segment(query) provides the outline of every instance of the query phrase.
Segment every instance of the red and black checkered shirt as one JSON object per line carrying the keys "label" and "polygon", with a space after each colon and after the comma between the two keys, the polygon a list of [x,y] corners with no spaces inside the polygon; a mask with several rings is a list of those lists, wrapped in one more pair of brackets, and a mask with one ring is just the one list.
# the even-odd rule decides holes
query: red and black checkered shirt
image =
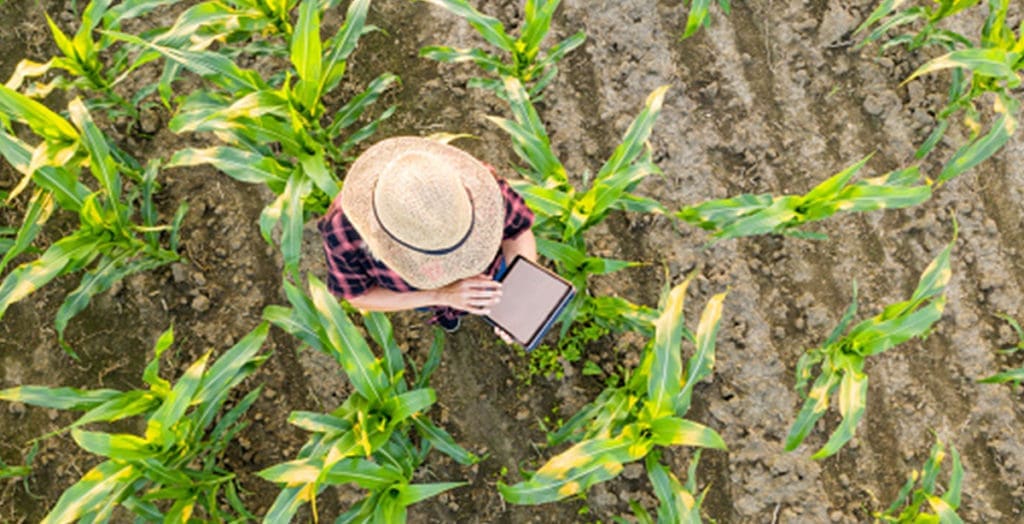
{"label": "red and black checkered shirt", "polygon": [[[370,254],[363,239],[345,216],[337,201],[325,216],[319,220],[318,227],[323,239],[328,269],[327,286],[335,296],[345,299],[357,297],[377,286],[397,292],[405,292],[417,290],[399,275]],[[503,180],[495,175],[505,203],[505,216],[502,240],[513,239],[533,225],[534,215],[521,196],[517,193]],[[428,322],[434,323],[444,320],[450,322],[467,313],[448,307],[432,307],[435,316]],[[502,255],[499,250],[485,274],[493,277],[500,267]]]}

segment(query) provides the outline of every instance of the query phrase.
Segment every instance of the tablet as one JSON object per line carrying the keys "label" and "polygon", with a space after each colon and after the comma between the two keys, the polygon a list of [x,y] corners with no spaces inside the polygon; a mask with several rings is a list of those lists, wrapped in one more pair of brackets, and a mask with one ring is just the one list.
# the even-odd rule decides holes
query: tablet
{"label": "tablet", "polygon": [[528,351],[534,349],[575,294],[575,290],[569,282],[552,272],[521,256],[517,256],[499,279],[502,284],[502,295],[500,301],[491,308],[490,314],[484,317],[487,321],[502,329]]}

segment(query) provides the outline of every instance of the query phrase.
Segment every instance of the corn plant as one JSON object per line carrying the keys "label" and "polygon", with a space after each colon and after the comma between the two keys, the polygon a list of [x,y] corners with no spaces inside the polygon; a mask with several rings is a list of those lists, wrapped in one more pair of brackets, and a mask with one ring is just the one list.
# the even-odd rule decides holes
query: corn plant
{"label": "corn plant", "polygon": [[[461,483],[411,484],[412,473],[422,462],[432,445],[462,464],[473,464],[479,459],[455,443],[451,436],[428,419],[424,414],[435,401],[435,391],[427,386],[431,374],[439,363],[444,335],[436,329],[430,356],[410,387],[405,378],[406,369],[402,354],[393,337],[392,327],[385,314],[375,313],[364,316],[367,332],[383,350],[383,358],[377,358],[338,302],[317,278],[309,276],[309,296],[287,281],[283,284],[291,307],[270,306],[265,311],[264,318],[310,346],[333,356],[340,364],[355,390],[338,408],[327,414],[294,411],[288,421],[314,434],[294,460],[268,468],[259,473],[261,477],[284,486],[263,521],[269,523],[288,522],[303,505],[310,503],[317,520],[316,495],[328,485],[354,483],[370,491],[368,498],[351,509],[340,521],[404,522],[405,507],[422,499],[454,487]],[[424,443],[418,446],[413,444],[410,434],[414,430]]]}
{"label": "corn plant", "polygon": [[503,98],[507,97],[505,77],[516,78],[525,86],[531,99],[538,99],[543,89],[553,81],[557,74],[557,63],[568,53],[582,44],[586,40],[583,32],[576,33],[546,50],[542,50],[541,45],[550,28],[553,15],[561,0],[526,0],[524,7],[524,20],[518,37],[510,34],[498,19],[482,14],[465,0],[423,0],[429,3],[442,7],[463,18],[482,36],[487,43],[509,56],[506,63],[501,57],[478,48],[458,49],[446,46],[428,46],[420,50],[421,56],[447,63],[472,62],[494,78],[474,78],[469,81],[469,86],[490,90]]}
{"label": "corn plant", "polygon": [[132,35],[117,32],[116,37],[145,47],[209,80],[218,89],[197,91],[186,98],[169,124],[174,132],[212,132],[228,144],[201,149],[189,148],[178,152],[171,158],[169,166],[211,165],[237,180],[265,185],[279,196],[262,211],[259,223],[261,232],[268,243],[273,243],[272,232],[279,224],[282,231],[280,239],[286,270],[295,272],[299,262],[302,226],[310,214],[323,212],[341,187],[337,174],[348,161],[351,148],[374,133],[381,120],[390,116],[394,108],[390,108],[379,118],[347,135],[345,131],[354,125],[366,110],[398,78],[390,74],[381,75],[363,92],[327,118],[322,96],[338,86],[345,72],[347,60],[363,31],[369,0],[351,2],[346,20],[335,37],[325,44],[320,40],[320,12],[316,0],[305,0],[299,6],[299,16],[291,39],[290,56],[292,68],[280,86],[274,86],[254,71],[240,68],[227,57],[209,50],[180,49],[151,42]]}
{"label": "corn plant", "polygon": [[[983,383],[1012,383],[1015,388],[1019,386],[1024,380],[1024,365],[1022,367],[1005,371],[980,380]],[[1024,349],[1024,331],[1016,320],[1007,315],[1000,315],[1000,317],[1007,321],[1017,334],[1018,338],[1018,343],[1013,347],[1002,349],[999,353],[1008,354],[1013,354]]]}
{"label": "corn plant", "polygon": [[[946,457],[945,446],[937,440],[931,449],[929,458],[921,470],[911,472],[898,494],[895,501],[884,511],[875,513],[876,522],[891,524],[911,524],[926,523],[957,524],[963,522],[955,511],[960,507],[962,480],[964,472],[958,451],[954,446],[950,446],[952,466],[948,484],[943,493],[938,483],[938,476],[942,463]],[[932,513],[926,511],[930,509]]]}
{"label": "corn plant", "polygon": [[[659,505],[656,511],[656,518],[652,517],[648,511],[634,501],[630,502],[636,524],[700,524],[702,520],[700,510],[708,488],[698,494],[696,486],[696,469],[699,462],[701,450],[697,449],[689,466],[686,484],[681,483],[671,470],[660,462],[660,452],[656,450],[647,455],[645,463],[649,479],[654,489]],[[633,524],[620,517],[612,517],[615,524]]]}
{"label": "corn plant", "polygon": [[[961,111],[965,113],[964,122],[971,133],[966,144],[961,145],[944,166],[936,181],[941,184],[971,169],[1000,150],[1016,132],[1019,123],[1020,97],[1014,92],[1021,82],[1019,74],[1024,68],[1024,32],[1019,28],[1016,36],[1006,22],[1011,0],[988,0],[989,12],[977,43],[951,30],[939,28],[939,23],[978,4],[981,0],[940,0],[930,8],[912,7],[896,12],[902,1],[886,0],[872,13],[858,31],[879,24],[865,39],[865,43],[879,39],[897,27],[922,21],[925,25],[915,33],[904,33],[891,38],[882,46],[904,45],[911,50],[927,46],[937,46],[947,53],[926,63],[909,76],[904,83],[926,74],[948,69],[953,72],[947,105],[937,116],[937,126],[916,152],[917,157],[922,158],[932,151],[948,129],[951,116]],[[987,132],[982,133],[980,101],[987,94],[991,94],[993,121]]]}
{"label": "corn plant", "polygon": [[[717,432],[705,426],[682,418],[690,408],[694,386],[711,374],[714,358],[714,347],[725,294],[716,295],[710,299],[703,312],[695,334],[684,326],[683,303],[690,277],[668,293],[665,305],[656,323],[654,340],[648,344],[639,367],[624,385],[605,389],[594,402],[586,406],[548,439],[552,446],[568,441],[575,442],[573,446],[552,458],[526,480],[511,486],[499,482],[498,487],[505,500],[517,504],[538,504],[555,501],[584,492],[593,485],[614,478],[623,468],[623,464],[642,459],[659,446],[695,446],[726,450],[726,445]],[[695,349],[684,370],[680,347],[683,338],[693,342]],[[658,468],[649,463],[648,471],[659,478],[655,485],[664,488]]]}
{"label": "corn plant", "polygon": [[804,238],[823,239],[826,235],[799,230],[803,224],[824,219],[841,212],[861,212],[909,207],[922,203],[931,197],[930,185],[921,184],[919,168],[915,166],[890,172],[884,175],[851,183],[852,177],[860,170],[870,157],[866,157],[816,186],[805,195],[744,194],[736,197],[709,201],[685,207],[675,214],[677,218],[712,232],[712,239],[716,240],[766,234],[782,234]]}
{"label": "corn plant", "polygon": [[12,89],[20,89],[25,80],[42,76],[51,71],[62,73],[46,83],[34,82],[26,86],[25,93],[35,98],[43,98],[55,88],[83,91],[87,107],[93,111],[103,111],[111,118],[127,116],[137,121],[142,100],[154,91],[155,86],[146,86],[126,98],[115,89],[134,69],[145,64],[141,62],[132,63],[129,59],[131,49],[126,46],[116,46],[117,42],[106,34],[94,35],[98,30],[119,30],[123,21],[144,15],[160,6],[174,3],[173,0],[138,0],[125,2],[112,6],[110,0],[93,0],[87,4],[82,13],[81,24],[74,35],[65,34],[47,14],[46,19],[60,56],[51,57],[46,63],[40,63],[27,59],[21,61],[6,85]]}
{"label": "corn plant", "polygon": [[[173,330],[169,329],[160,336],[154,348],[155,356],[146,367],[142,378],[149,389],[124,391],[109,389],[87,390],[33,386],[20,386],[0,391],[0,399],[49,408],[84,412],[71,426],[40,438],[69,431],[79,447],[106,459],[83,475],[79,481],[64,492],[44,519],[43,523],[84,522],[106,522],[115,508],[120,506],[132,512],[141,522],[186,522],[204,516],[209,522],[255,517],[244,507],[238,495],[234,474],[227,471],[219,464],[219,459],[231,441],[247,424],[239,420],[260,394],[260,388],[254,389],[224,413],[223,407],[232,390],[262,364],[269,356],[258,354],[268,332],[268,325],[263,323],[208,366],[209,352],[193,363],[174,385],[159,376],[159,357],[174,343]],[[143,417],[146,429],[142,436],[129,433],[110,433],[81,429],[89,424],[113,422]]]}
{"label": "corn plant", "polygon": [[505,87],[514,119],[488,117],[492,121],[511,135],[515,152],[527,166],[516,168],[523,179],[511,182],[537,216],[534,228],[539,253],[555,262],[558,273],[572,282],[577,290],[577,296],[563,315],[563,333],[578,315],[584,313],[618,329],[624,326],[641,326],[648,330],[654,316],[650,310],[616,298],[595,299],[586,293],[588,276],[606,274],[637,265],[637,263],[588,255],[583,234],[590,228],[604,220],[612,211],[664,212],[663,206],[654,200],[631,193],[648,174],[662,172],[652,161],[650,147],[646,143],[662,105],[667,86],[659,88],[649,95],[644,108],[628,128],[620,144],[596,175],[583,174],[584,188],[577,190],[571,183],[564,167],[552,151],[547,133],[522,84],[516,78],[505,78]]}
{"label": "corn plant", "polygon": [[[693,35],[703,27],[710,27],[710,13],[709,9],[712,2],[711,0],[690,0],[690,8],[684,32],[681,39],[686,39]],[[729,0],[718,0],[719,8],[728,16],[731,8]]]}
{"label": "corn plant", "polygon": [[[847,332],[846,328],[857,312],[857,290],[854,282],[852,302],[827,340],[820,346],[807,352],[799,359],[796,369],[796,389],[805,400],[803,406],[786,439],[785,450],[792,451],[801,443],[828,408],[830,396],[837,393],[837,401],[842,420],[823,447],[813,455],[812,459],[821,459],[833,455],[853,437],[858,424],[865,413],[868,377],[864,371],[864,365],[867,358],[891,349],[912,338],[926,336],[935,322],[941,317],[946,301],[945,289],[951,277],[950,254],[955,238],[927,267],[921,276],[917,287],[909,300],[889,305],[879,314],[858,324]],[[808,392],[807,386],[815,367],[819,367],[819,374]]]}
{"label": "corn plant", "polygon": [[[22,224],[0,262],[0,272],[18,255],[27,250],[56,206],[76,214],[80,223],[77,230],[53,243],[38,259],[19,265],[0,282],[0,319],[10,305],[23,299],[58,276],[85,270],[78,287],[68,295],[58,311],[55,323],[61,344],[70,354],[75,354],[64,341],[64,331],[68,321],[87,306],[92,297],[107,290],[116,282],[133,273],[150,270],[178,260],[178,230],[188,207],[183,202],[170,225],[159,225],[152,197],[156,187],[157,163],[150,163],[142,173],[133,159],[111,146],[93,121],[83,102],[76,98],[69,104],[70,122],[39,103],[4,86],[0,86],[0,111],[8,125],[0,125],[0,154],[24,177],[7,198],[14,198],[31,185],[35,186]],[[37,146],[32,146],[15,137],[10,121],[23,122],[42,139]],[[98,190],[90,191],[78,178],[87,166],[98,184]],[[169,248],[161,247],[161,231],[170,232]],[[132,186],[127,188],[121,173],[129,174]],[[136,214],[142,223],[132,222]]]}

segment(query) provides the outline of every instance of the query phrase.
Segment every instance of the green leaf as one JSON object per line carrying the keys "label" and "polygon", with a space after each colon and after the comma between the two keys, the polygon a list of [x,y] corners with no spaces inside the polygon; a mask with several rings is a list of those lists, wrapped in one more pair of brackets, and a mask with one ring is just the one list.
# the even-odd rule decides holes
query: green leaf
{"label": "green leaf", "polygon": [[712,429],[698,423],[672,416],[668,416],[652,421],[651,426],[652,438],[655,444],[661,446],[693,446],[724,450],[728,449],[725,442],[717,432]]}
{"label": "green leaf", "polygon": [[1003,110],[987,134],[961,146],[943,168],[937,180],[939,184],[950,180],[971,169],[992,156],[1004,146],[1016,132],[1018,125],[1018,121],[1015,115],[1017,103],[1013,102],[1011,108]]}
{"label": "green leaf", "polygon": [[283,188],[289,174],[289,170],[282,166],[273,158],[236,148],[222,146],[201,149],[187,148],[175,152],[166,167],[182,167],[209,164],[235,179],[243,182],[273,185],[278,184]]}
{"label": "green leaf", "polygon": [[392,326],[386,314],[379,312],[364,312],[363,317],[367,331],[373,339],[384,351],[384,364],[390,383],[404,385],[400,375],[404,370],[405,364],[402,352],[394,338]]}
{"label": "green leaf", "polygon": [[121,461],[131,461],[151,458],[162,452],[160,448],[146,440],[129,434],[118,434],[114,435],[100,432],[92,432],[73,429],[72,436],[76,443],[83,449],[92,453]]}
{"label": "green leaf", "polygon": [[86,264],[98,255],[99,239],[79,233],[64,238],[56,242],[37,260],[17,266],[0,284],[0,319],[10,305],[24,298],[64,272],[70,266],[81,266]]}
{"label": "green leaf", "polygon": [[1008,88],[1015,88],[1022,83],[1013,67],[1020,58],[1019,54],[998,48],[973,48],[954,51],[934,59],[924,64],[911,74],[903,83],[906,83],[921,75],[948,68],[963,68],[970,71],[976,75],[986,76],[1005,81]]}
{"label": "green leaf", "polygon": [[269,333],[269,325],[264,321],[245,336],[217,359],[201,377],[201,381],[192,397],[194,403],[201,406],[223,396],[255,370],[247,365],[255,360]]}
{"label": "green leaf", "polygon": [[359,393],[377,405],[386,398],[388,388],[386,375],[367,344],[339,304],[323,283],[313,275],[309,275],[309,292],[331,345],[328,350],[342,366],[353,385]]}
{"label": "green leaf", "polygon": [[89,512],[94,510],[111,500],[117,500],[123,492],[127,490],[141,474],[132,466],[108,460],[90,470],[75,484],[63,492],[58,501],[41,522],[45,524],[53,524],[77,521]]}
{"label": "green leaf", "polygon": [[429,388],[422,388],[414,390],[392,397],[385,402],[385,410],[390,413],[390,418],[392,423],[398,423],[410,417],[425,411],[428,408],[436,401],[436,395],[433,389]]}
{"label": "green leaf", "polygon": [[80,135],[69,122],[42,104],[15,91],[4,85],[0,85],[0,110],[13,119],[26,124],[38,135],[49,141],[53,141],[57,143],[73,143],[79,141]]}
{"label": "green leaf", "polygon": [[115,397],[101,404],[90,409],[69,427],[73,428],[94,422],[112,422],[150,412],[159,405],[160,399],[154,394],[148,391],[132,390]]}
{"label": "green leaf", "polygon": [[41,407],[65,410],[86,411],[121,396],[122,392],[110,389],[86,390],[71,388],[53,388],[38,386],[17,386],[17,387],[0,390],[0,400],[19,402]]}
{"label": "green leaf", "polygon": [[460,464],[468,466],[476,463],[481,459],[456,443],[449,433],[433,424],[426,416],[418,415],[414,415],[412,418],[413,423],[421,437],[425,439],[435,448],[447,455]]}
{"label": "green leaf", "polygon": [[8,263],[17,256],[26,251],[52,213],[54,208],[53,194],[48,191],[37,189],[33,193],[26,210],[25,215],[17,231],[15,238],[7,248],[2,259],[0,259],[0,273],[3,273]]}
{"label": "green leaf", "polygon": [[364,489],[375,491],[383,489],[393,484],[405,481],[402,472],[394,468],[377,464],[361,458],[349,458],[336,463],[324,477],[326,483],[333,485],[348,483],[354,483]]}
{"label": "green leaf", "polygon": [[157,442],[164,446],[169,446],[176,437],[173,428],[181,419],[192,402],[194,395],[202,380],[206,365],[211,353],[207,352],[189,367],[164,399],[162,404],[148,419],[146,431],[146,439],[153,442]]}
{"label": "green leaf", "polygon": [[506,33],[502,24],[499,20],[481,13],[474,8],[465,0],[423,0],[429,3],[448,9],[452,13],[465,19],[487,42],[496,47],[510,53],[514,53],[514,40]]}
{"label": "green leaf", "polygon": [[829,404],[829,398],[839,385],[841,376],[836,373],[823,371],[816,380],[787,436],[784,449],[789,452],[796,449],[813,428],[814,424],[825,414]]}
{"label": "green leaf", "polygon": [[112,201],[120,201],[121,184],[117,166],[111,156],[110,149],[103,133],[92,120],[84,104],[80,98],[76,98],[70,102],[68,109],[71,119],[82,132],[82,142],[88,152],[90,168],[102,187],[107,193]]}
{"label": "green leaf", "polygon": [[299,78],[295,88],[298,99],[308,114],[316,114],[316,109],[319,103],[321,80],[321,48],[319,12],[316,0],[304,0],[300,3],[298,20],[292,34],[290,53],[291,59]]}
{"label": "green leaf", "polygon": [[715,359],[715,344],[726,292],[712,296],[703,310],[696,334],[695,352],[687,363],[685,380],[676,398],[676,415],[683,416],[689,409],[693,389],[699,381],[703,380],[711,374]]}
{"label": "green leaf", "polygon": [[709,9],[711,0],[691,0],[689,13],[687,19],[686,25],[682,38],[684,39],[689,37],[696,33],[700,28],[708,24],[709,20]]}
{"label": "green leaf", "polygon": [[810,458],[817,460],[831,456],[841,448],[853,437],[857,425],[863,416],[866,406],[866,395],[868,383],[867,375],[852,369],[846,369],[840,382],[837,400],[842,421],[822,448]]}
{"label": "green leaf", "polygon": [[329,49],[322,71],[322,77],[320,81],[320,93],[325,93],[334,89],[341,80],[344,74],[347,60],[349,56],[355,48],[359,38],[363,33],[363,29],[370,4],[370,0],[354,0],[349,5],[344,22],[337,34],[330,42]]}
{"label": "green leaf", "polygon": [[655,339],[653,349],[653,359],[646,387],[648,397],[647,406],[651,419],[657,419],[663,416],[676,413],[675,398],[681,392],[682,362],[680,349],[683,329],[682,313],[686,290],[693,277],[692,275],[682,283],[672,289],[655,325]]}
{"label": "green leaf", "polygon": [[401,493],[397,502],[403,506],[408,506],[432,497],[449,490],[468,484],[467,482],[446,482],[444,483],[418,484],[410,484],[401,487]]}

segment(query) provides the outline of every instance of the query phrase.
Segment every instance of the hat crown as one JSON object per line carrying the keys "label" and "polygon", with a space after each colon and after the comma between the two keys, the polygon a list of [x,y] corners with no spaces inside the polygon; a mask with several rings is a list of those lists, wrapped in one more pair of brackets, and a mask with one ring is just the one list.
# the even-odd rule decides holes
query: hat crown
{"label": "hat crown", "polygon": [[425,250],[435,250],[448,248],[460,242],[469,231],[473,217],[473,206],[468,193],[456,171],[445,159],[422,151],[410,151],[396,156],[381,171],[374,190],[373,203],[380,224],[386,232],[400,242]]}

